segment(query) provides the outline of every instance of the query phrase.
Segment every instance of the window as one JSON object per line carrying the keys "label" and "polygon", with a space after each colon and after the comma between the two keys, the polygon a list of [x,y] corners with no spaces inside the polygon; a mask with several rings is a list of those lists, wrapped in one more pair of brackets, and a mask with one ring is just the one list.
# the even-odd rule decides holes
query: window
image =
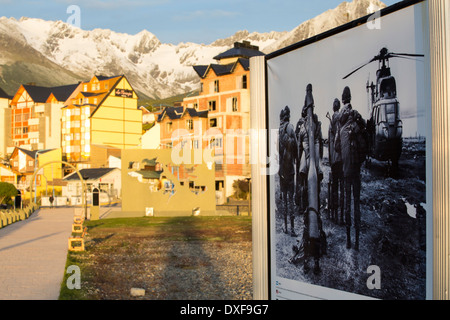
{"label": "window", "polygon": [[216,102],[214,99],[213,101],[209,101],[208,103],[209,107],[209,111],[216,111]]}
{"label": "window", "polygon": [[166,125],[166,129],[167,131],[171,131],[172,129],[172,122],[168,122]]}
{"label": "window", "polygon": [[238,101],[236,97],[233,97],[232,100],[232,110],[233,112],[237,112],[238,110]]}
{"label": "window", "polygon": [[195,110],[198,110],[198,103],[194,103],[193,107],[194,107]]}
{"label": "window", "polygon": [[21,122],[22,120],[22,115],[21,114],[17,114],[16,116],[15,114],[15,122]]}
{"label": "window", "polygon": [[243,75],[242,78],[242,89],[247,89],[247,84],[248,86],[247,81],[247,75]]}
{"label": "window", "polygon": [[200,93],[203,92],[203,83],[201,83],[200,86]]}
{"label": "window", "polygon": [[210,141],[210,149],[217,148],[222,148],[222,138],[212,138]]}
{"label": "window", "polygon": [[213,127],[211,128],[217,127],[217,118],[211,118],[210,121],[210,127]]}
{"label": "window", "polygon": [[222,191],[224,187],[224,181],[217,181],[215,182],[216,186],[215,188],[216,190],[217,191]]}
{"label": "window", "polygon": [[214,92],[219,92],[219,80],[215,80],[214,83]]}
{"label": "window", "polygon": [[195,149],[199,149],[199,140],[194,140],[193,143],[193,148]]}
{"label": "window", "polygon": [[186,126],[188,130],[193,130],[193,121],[192,119],[188,119],[187,121],[186,119]]}

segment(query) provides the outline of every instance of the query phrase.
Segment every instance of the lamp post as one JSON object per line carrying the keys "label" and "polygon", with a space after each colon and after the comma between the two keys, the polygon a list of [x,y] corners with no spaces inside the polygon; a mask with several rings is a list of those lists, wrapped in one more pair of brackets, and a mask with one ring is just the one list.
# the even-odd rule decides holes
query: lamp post
{"label": "lamp post", "polygon": [[[86,175],[84,175],[82,176],[84,181],[80,181],[82,185],[81,184],[82,189],[83,190],[81,191],[85,193],[84,210],[85,216],[85,220],[87,220],[87,183],[86,181],[90,178]],[[83,185],[84,183],[84,187],[83,189]]]}

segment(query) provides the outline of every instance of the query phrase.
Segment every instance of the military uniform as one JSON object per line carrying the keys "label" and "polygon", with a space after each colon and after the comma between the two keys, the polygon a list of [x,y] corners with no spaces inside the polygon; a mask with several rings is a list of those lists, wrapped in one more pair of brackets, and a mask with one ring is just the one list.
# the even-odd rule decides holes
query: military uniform
{"label": "military uniform", "polygon": [[295,171],[297,159],[297,142],[293,126],[289,123],[290,117],[290,111],[287,105],[280,115],[279,142],[279,162],[280,166],[279,171],[279,175],[281,194],[284,206],[284,214],[285,232],[288,233],[287,223],[287,219],[289,215],[291,226],[291,235],[295,236],[294,226],[295,212],[294,198],[295,188]]}
{"label": "military uniform", "polygon": [[357,111],[352,109],[350,102],[351,99],[350,90],[347,86],[344,90],[342,99],[344,106],[340,112],[339,121],[341,128],[339,132],[339,139],[335,141],[339,144],[336,148],[341,151],[343,169],[343,173],[345,189],[345,222],[347,230],[347,248],[351,248],[351,239],[350,230],[352,225],[351,204],[351,199],[353,194],[353,222],[355,230],[355,249],[359,250],[359,239],[361,219],[360,204],[361,176],[360,175],[361,163],[358,150],[356,148],[353,142],[352,132],[354,121],[357,115]]}
{"label": "military uniform", "polygon": [[[335,142],[338,137],[338,131],[340,130],[339,117],[340,101],[336,98],[333,104],[333,111],[334,111],[329,128],[328,141],[329,159],[331,170],[331,197],[330,201],[331,211],[331,216],[337,223],[339,219],[340,224],[344,224],[344,185],[342,169],[342,160],[341,153],[335,149]],[[339,211],[341,215],[338,215]]]}

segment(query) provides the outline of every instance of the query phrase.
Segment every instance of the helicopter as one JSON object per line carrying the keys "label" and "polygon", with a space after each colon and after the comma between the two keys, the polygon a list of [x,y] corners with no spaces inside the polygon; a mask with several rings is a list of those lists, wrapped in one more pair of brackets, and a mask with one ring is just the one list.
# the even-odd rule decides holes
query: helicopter
{"label": "helicopter", "polygon": [[397,89],[395,77],[391,73],[389,59],[395,58],[414,59],[411,57],[424,57],[424,54],[392,53],[385,47],[380,50],[379,54],[350,73],[342,79],[346,79],[359,70],[370,63],[378,61],[378,69],[376,73],[376,84],[367,82],[366,87],[368,98],[369,119],[367,122],[367,128],[369,140],[369,151],[367,165],[371,162],[370,157],[380,161],[387,161],[390,168],[397,170],[399,159],[401,155],[403,144],[403,124],[400,118],[400,103],[397,97]]}

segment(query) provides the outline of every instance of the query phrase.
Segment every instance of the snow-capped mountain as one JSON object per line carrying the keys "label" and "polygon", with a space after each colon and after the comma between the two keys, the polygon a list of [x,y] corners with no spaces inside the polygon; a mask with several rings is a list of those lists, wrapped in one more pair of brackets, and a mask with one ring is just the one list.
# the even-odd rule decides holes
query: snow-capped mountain
{"label": "snow-capped mountain", "polygon": [[17,19],[1,17],[0,23],[0,86],[12,95],[21,83],[35,82],[40,85],[61,85],[89,79],[95,74],[107,75],[126,74],[133,86],[142,96],[153,97],[167,97],[198,89],[199,79],[191,66],[212,63],[214,56],[229,49],[234,42],[246,40],[259,47],[265,54],[371,13],[386,6],[378,0],[354,0],[350,3],[346,2],[300,25],[289,32],[251,33],[247,31],[239,31],[227,39],[220,39],[208,45],[191,43],[167,44],[161,43],[155,35],[145,29],[134,36],[103,29],[85,31],[60,21],[47,21],[30,18]]}

